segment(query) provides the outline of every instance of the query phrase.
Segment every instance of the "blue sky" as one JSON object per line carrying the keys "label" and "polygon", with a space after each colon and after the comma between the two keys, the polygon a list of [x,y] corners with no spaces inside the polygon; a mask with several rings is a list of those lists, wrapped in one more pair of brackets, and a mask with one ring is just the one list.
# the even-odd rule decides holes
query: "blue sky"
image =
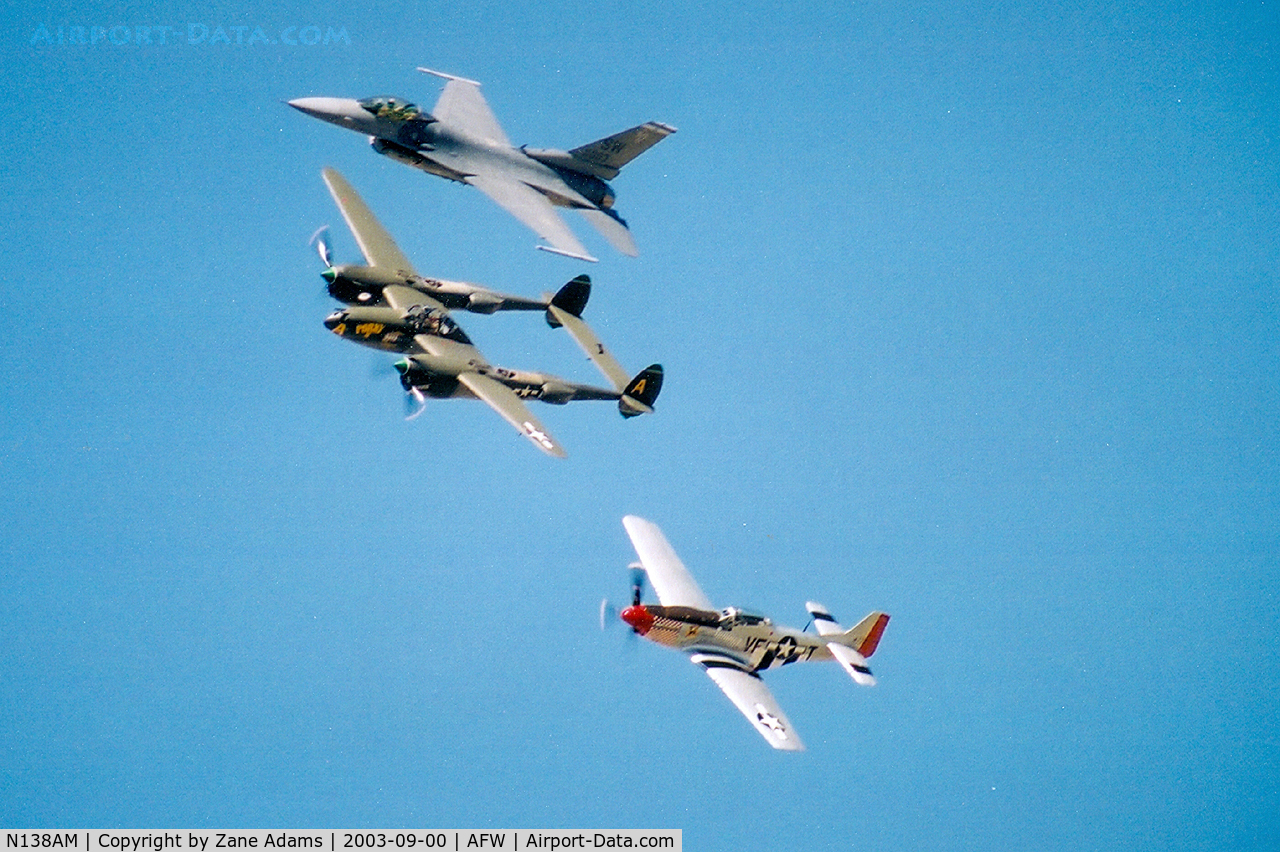
{"label": "blue sky", "polygon": [[[684,4],[668,9],[602,4],[292,4],[6,7],[3,16],[3,297],[8,321],[0,365],[0,820],[6,826],[265,827],[682,827],[688,848],[1271,849],[1280,839],[1277,279],[1280,268],[1280,19],[1273,4]],[[629,370],[659,360],[668,374],[656,416],[623,422],[607,404],[537,409],[571,454],[563,463],[538,454],[479,403],[439,402],[407,424],[388,359],[333,339],[310,233],[330,222],[339,259],[358,257],[318,175],[325,164],[343,171],[424,272],[534,295],[585,271],[596,281],[587,316]],[[358,139],[282,105],[296,96],[398,94],[429,108],[441,88],[418,64],[477,79],[514,143],[569,148],[653,118],[680,128],[613,183],[642,255],[624,259],[578,221],[570,223],[602,262],[591,266],[532,250],[533,236],[478,194],[377,157]],[[835,666],[794,667],[767,679],[810,748],[802,755],[772,753],[706,678],[680,656],[596,627],[599,599],[626,597],[626,512],[657,521],[714,601],[753,607],[800,627],[810,597],[851,623],[873,608],[894,616],[874,661],[880,686],[859,690]],[[495,363],[595,380],[576,346],[533,316],[466,317],[460,322]],[[188,44],[190,24],[276,40],[310,26],[347,32],[337,44]],[[57,27],[100,27],[129,44],[49,45]],[[172,27],[167,44],[136,45],[139,26]]]}

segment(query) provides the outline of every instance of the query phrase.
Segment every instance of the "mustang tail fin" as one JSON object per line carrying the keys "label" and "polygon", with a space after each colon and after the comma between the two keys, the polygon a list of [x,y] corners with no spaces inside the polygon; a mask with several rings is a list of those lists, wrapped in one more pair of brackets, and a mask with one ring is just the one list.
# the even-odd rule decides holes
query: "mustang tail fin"
{"label": "mustang tail fin", "polygon": [[619,400],[619,411],[625,419],[653,411],[652,407],[661,390],[663,379],[663,367],[658,364],[653,364],[643,370],[628,383]]}
{"label": "mustang tail fin", "polygon": [[886,613],[874,611],[852,628],[846,631],[837,623],[826,608],[820,604],[811,601],[806,603],[806,608],[813,617],[817,633],[826,639],[828,649],[845,670],[859,685],[874,686],[876,682],[867,663],[867,658],[874,653],[890,617]]}
{"label": "mustang tail fin", "polygon": [[890,618],[888,614],[876,611],[869,614],[856,625],[844,633],[845,643],[856,650],[864,657],[868,658],[873,655]]}
{"label": "mustang tail fin", "polygon": [[667,136],[676,132],[676,128],[660,122],[652,121],[568,151],[570,155],[590,167],[590,172],[605,180],[611,180],[616,177],[621,168]]}

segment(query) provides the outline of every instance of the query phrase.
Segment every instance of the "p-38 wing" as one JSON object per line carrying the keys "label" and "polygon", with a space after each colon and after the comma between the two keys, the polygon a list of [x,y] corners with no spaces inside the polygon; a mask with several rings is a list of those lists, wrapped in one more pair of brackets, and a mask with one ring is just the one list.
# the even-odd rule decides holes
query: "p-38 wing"
{"label": "p-38 wing", "polygon": [[[572,399],[616,399],[624,418],[653,411],[652,404],[662,384],[662,366],[652,365],[630,381],[579,316],[590,289],[590,279],[580,276],[547,301],[510,304],[519,311],[531,306],[545,308],[550,325],[563,325],[584,348],[593,341],[598,350],[592,358],[615,387],[610,389],[572,383],[547,375],[508,370],[491,365],[449,316],[444,304],[410,283],[425,283],[410,262],[349,182],[333,169],[324,169],[324,180],[369,266],[358,273],[379,280],[380,303],[373,306],[354,306],[325,320],[333,331],[347,330],[347,317],[363,316],[378,320],[378,311],[387,311],[389,319],[422,331],[412,335],[412,343],[395,347],[408,357],[397,364],[407,391],[422,403],[424,385],[432,395],[465,395],[483,400],[543,452],[563,458],[564,448],[531,412],[518,392],[551,402],[567,402]],[[325,273],[336,275],[347,267],[330,267]],[[486,291],[490,299],[502,299],[502,295]],[[370,325],[383,329],[383,323],[370,321]]]}

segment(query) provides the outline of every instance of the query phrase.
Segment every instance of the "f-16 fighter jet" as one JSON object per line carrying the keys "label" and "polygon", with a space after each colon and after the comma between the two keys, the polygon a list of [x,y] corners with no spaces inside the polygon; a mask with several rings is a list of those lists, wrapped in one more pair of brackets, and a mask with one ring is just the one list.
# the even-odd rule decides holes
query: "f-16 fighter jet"
{"label": "f-16 fighter jet", "polygon": [[556,207],[577,209],[619,252],[634,257],[638,252],[625,221],[613,209],[615,194],[608,184],[627,163],[676,130],[661,122],[650,122],[568,151],[512,146],[474,81],[419,67],[419,71],[449,80],[431,113],[396,97],[372,97],[359,100],[328,97],[298,98],[288,104],[309,115],[368,136],[375,151],[423,171],[476,187],[550,244],[538,248],[588,261],[595,261],[556,212]]}
{"label": "f-16 fighter jet", "polygon": [[[866,660],[875,652],[890,615],[875,610],[848,631],[838,625],[825,607],[812,601],[807,603],[817,635],[775,625],[768,618],[733,607],[716,611],[655,523],[630,515],[622,520],[641,562],[633,568],[633,602],[618,614],[636,634],[662,645],[683,651],[703,669],[774,749],[801,751],[805,747],[759,675],[763,671],[796,662],[836,660],[859,686],[876,685]],[[642,604],[643,582],[646,573],[662,605]],[[602,627],[608,610],[607,601],[601,607]]]}
{"label": "f-16 fighter jet", "polygon": [[[347,305],[327,317],[324,325],[339,336],[370,347],[401,353],[406,356],[395,364],[408,398],[421,412],[427,398],[481,398],[544,453],[563,458],[565,451],[522,401],[533,398],[558,405],[581,399],[616,400],[623,418],[650,412],[662,385],[663,368],[655,363],[631,379],[580,317],[590,294],[590,279],[582,274],[565,285],[555,296],[536,300],[503,294],[472,284],[421,277],[349,183],[334,169],[324,169],[323,177],[367,261],[367,265],[333,265],[328,244],[317,231],[317,242],[330,295]],[[541,310],[552,327],[564,327],[614,387],[604,388],[575,383],[546,374],[493,367],[449,315],[449,307],[490,314],[498,310]]]}

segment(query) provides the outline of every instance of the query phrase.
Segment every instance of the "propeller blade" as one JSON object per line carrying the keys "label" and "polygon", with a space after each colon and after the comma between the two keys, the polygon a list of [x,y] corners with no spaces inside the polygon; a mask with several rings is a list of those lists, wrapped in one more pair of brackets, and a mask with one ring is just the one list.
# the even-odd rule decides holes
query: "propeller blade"
{"label": "propeller blade", "polygon": [[601,630],[603,631],[618,621],[618,609],[607,598],[603,598],[600,605],[599,617]]}
{"label": "propeller blade", "polygon": [[632,605],[639,605],[643,596],[646,576],[644,569],[637,564],[633,564],[630,568],[630,576],[632,591]]}
{"label": "propeller blade", "polygon": [[319,227],[309,240],[309,244],[315,246],[320,258],[327,269],[332,267],[331,257],[332,255],[331,246],[328,239],[329,225]]}
{"label": "propeller blade", "polygon": [[406,413],[405,417],[406,421],[412,420],[418,417],[426,408],[426,401],[425,396],[419,388],[415,387],[410,387],[407,391],[405,397]]}

